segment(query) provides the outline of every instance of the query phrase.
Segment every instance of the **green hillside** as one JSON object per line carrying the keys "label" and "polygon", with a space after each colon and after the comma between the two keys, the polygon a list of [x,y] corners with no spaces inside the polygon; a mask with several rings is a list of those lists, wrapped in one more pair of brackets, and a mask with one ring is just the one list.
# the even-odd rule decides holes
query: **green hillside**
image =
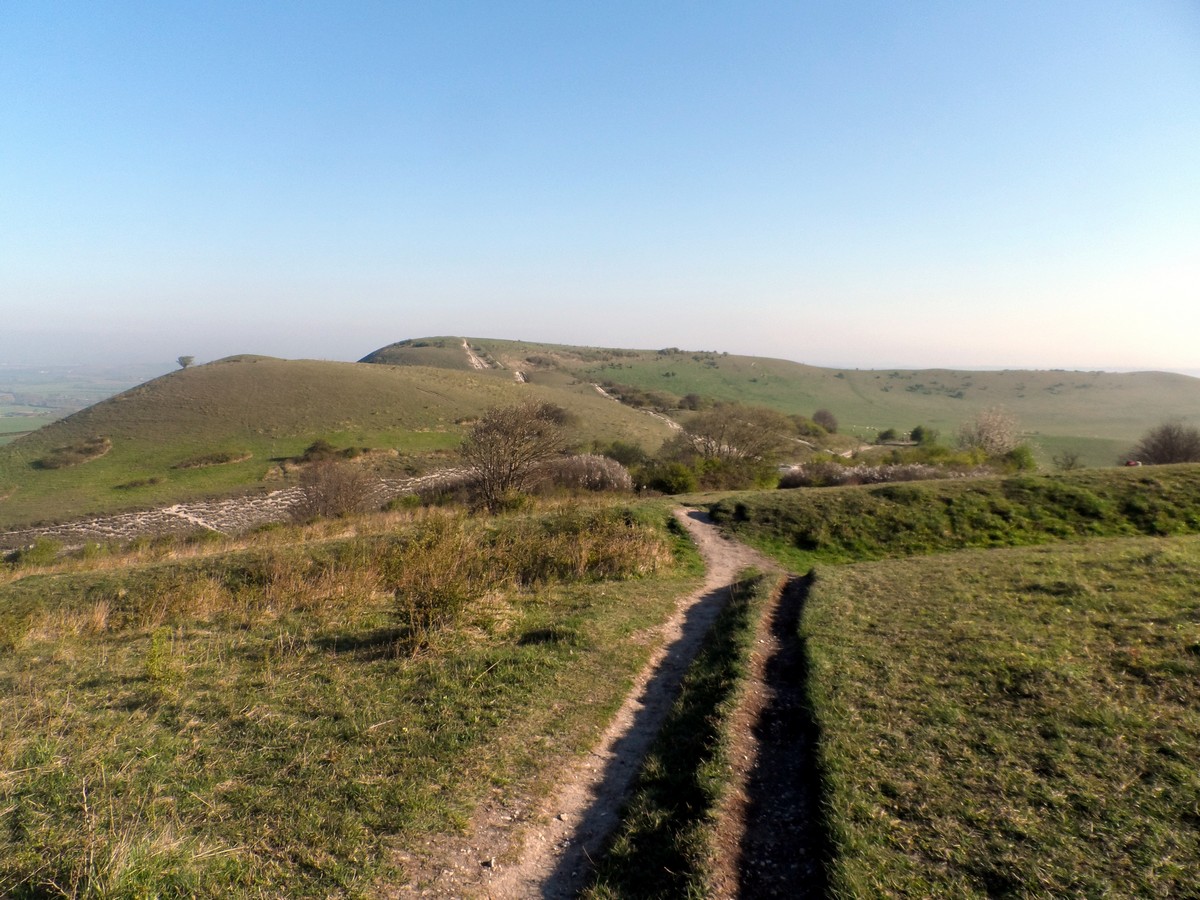
{"label": "green hillside", "polygon": [[[588,384],[562,382],[552,385],[520,384],[508,372],[279,359],[257,356],[239,356],[170,373],[51,424],[0,449],[0,527],[173,502],[260,486],[278,469],[277,459],[296,455],[319,437],[339,447],[353,446],[399,451],[397,464],[420,467],[447,460],[463,434],[463,425],[489,407],[529,398],[550,400],[576,413],[579,440],[620,437],[655,449],[669,432],[666,424],[600,396]],[[95,437],[107,438],[112,447],[103,455],[77,465],[50,469],[39,467],[55,450],[79,446]],[[218,453],[239,461],[223,465],[193,468],[179,466]]]}
{"label": "green hillside", "polygon": [[[1200,379],[1166,372],[1118,373],[1053,370],[1008,370],[1002,371],[829,369],[789,361],[703,351],[597,348],[473,338],[468,341],[477,353],[507,370],[524,372],[534,383],[569,377],[596,382],[608,381],[679,397],[694,394],[707,398],[765,405],[787,413],[810,414],[822,406],[834,412],[844,430],[869,440],[888,427],[904,433],[919,423],[940,430],[945,440],[982,409],[1002,405],[1015,415],[1044,464],[1060,449],[1075,449],[1088,465],[1110,465],[1150,427],[1171,419],[1200,425]],[[426,338],[427,343],[442,342],[455,365],[467,365],[460,338]],[[417,348],[422,341],[411,341],[376,352],[428,353],[423,358],[434,364],[433,348]]]}

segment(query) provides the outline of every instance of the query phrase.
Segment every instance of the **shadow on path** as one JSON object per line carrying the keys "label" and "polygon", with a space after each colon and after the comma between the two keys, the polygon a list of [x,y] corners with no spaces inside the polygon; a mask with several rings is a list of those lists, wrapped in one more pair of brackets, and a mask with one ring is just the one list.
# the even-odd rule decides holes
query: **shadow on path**
{"label": "shadow on path", "polygon": [[808,703],[808,663],[806,643],[797,633],[800,617],[812,583],[812,575],[791,579],[779,600],[770,627],[775,649],[764,665],[763,679],[767,694],[759,718],[753,727],[758,743],[758,755],[746,786],[749,801],[740,852],[739,897],[824,898],[827,890],[826,864],[830,845],[822,810],[822,791],[816,756],[819,730]]}
{"label": "shadow on path", "polygon": [[[642,692],[630,728],[613,746],[604,763],[602,780],[558,859],[553,872],[541,885],[538,895],[546,900],[575,897],[584,885],[593,860],[602,850],[605,839],[619,822],[620,799],[626,795],[677,696],[681,682],[713,623],[730,598],[733,585],[726,583],[706,592],[689,610],[683,620],[680,635],[670,646]],[[708,522],[703,514],[692,512],[689,517],[701,522]]]}

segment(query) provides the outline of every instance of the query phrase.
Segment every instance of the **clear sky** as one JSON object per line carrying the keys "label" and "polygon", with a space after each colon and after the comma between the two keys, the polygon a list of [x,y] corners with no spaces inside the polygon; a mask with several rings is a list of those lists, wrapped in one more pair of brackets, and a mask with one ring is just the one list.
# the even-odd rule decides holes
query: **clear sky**
{"label": "clear sky", "polygon": [[7,0],[0,4],[0,363],[155,361],[190,353],[202,361],[241,352],[351,360],[400,338],[452,334],[625,347],[677,346],[781,357],[819,365],[1200,369],[1200,4],[1193,0],[1006,0],[763,2],[744,0],[321,2],[67,2]]}

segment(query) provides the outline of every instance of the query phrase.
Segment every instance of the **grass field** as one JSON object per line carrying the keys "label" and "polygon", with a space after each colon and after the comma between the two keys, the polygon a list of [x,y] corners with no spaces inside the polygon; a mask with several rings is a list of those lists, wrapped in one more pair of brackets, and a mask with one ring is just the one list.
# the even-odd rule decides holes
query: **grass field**
{"label": "grass field", "polygon": [[650,651],[643,632],[666,616],[678,595],[695,584],[696,560],[667,530],[662,508],[575,508],[499,520],[467,519],[452,514],[366,520],[270,532],[238,542],[162,543],[123,557],[94,553],[50,570],[10,569],[0,595],[0,842],[0,895],[101,897],[356,896],[405,877],[395,853],[421,854],[428,839],[462,828],[477,803],[492,792],[538,790],[547,762],[589,746]]}
{"label": "grass field", "polygon": [[819,762],[833,852],[829,873],[833,897],[1191,897],[1200,895],[1200,711],[1200,485],[1200,467],[1195,465],[1072,473],[1064,476],[783,491],[727,497],[714,502],[714,513],[727,527],[795,569],[815,565],[816,578],[800,627],[810,660],[810,698],[821,733]]}
{"label": "grass field", "polygon": [[812,659],[812,699],[822,731],[821,752],[829,825],[836,849],[830,877],[837,897],[1195,897],[1200,886],[1200,608],[1200,538],[1099,539],[1082,544],[960,553],[820,569],[801,629]]}

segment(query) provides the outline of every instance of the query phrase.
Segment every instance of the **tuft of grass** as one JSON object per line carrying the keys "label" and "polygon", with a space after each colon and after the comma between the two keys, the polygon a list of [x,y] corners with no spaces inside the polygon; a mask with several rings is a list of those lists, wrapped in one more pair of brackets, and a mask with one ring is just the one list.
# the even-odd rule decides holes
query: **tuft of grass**
{"label": "tuft of grass", "polygon": [[1200,603],[1193,586],[1200,580],[1200,538],[1130,538],[961,553],[820,569],[800,627],[811,654],[811,695],[822,733],[819,751],[835,853],[831,873],[833,896],[1043,897],[1100,896],[1181,897],[1195,894],[1200,863],[1200,774]]}
{"label": "tuft of grass", "polygon": [[728,757],[733,712],[740,701],[757,624],[770,597],[779,587],[780,578],[746,571],[732,587],[730,597],[685,676],[678,696],[636,779],[607,852],[599,862],[584,896],[596,900],[604,898],[708,897],[716,811],[733,775]]}

